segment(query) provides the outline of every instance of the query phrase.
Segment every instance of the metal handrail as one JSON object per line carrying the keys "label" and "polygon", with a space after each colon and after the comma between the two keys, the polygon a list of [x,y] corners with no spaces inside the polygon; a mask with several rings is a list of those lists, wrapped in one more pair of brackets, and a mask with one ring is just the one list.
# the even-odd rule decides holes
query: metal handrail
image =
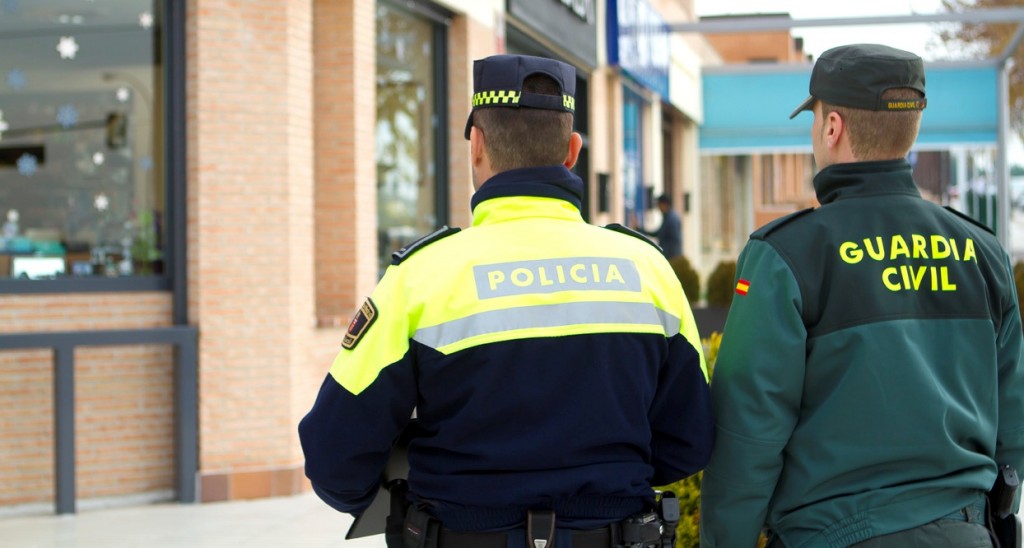
{"label": "metal handrail", "polygon": [[174,391],[175,423],[176,498],[181,502],[196,502],[198,497],[197,479],[198,463],[198,413],[197,356],[198,331],[196,327],[184,325],[143,329],[60,332],[0,333],[0,351],[36,348],[53,349],[54,377],[55,498],[57,515],[76,512],[75,434],[74,429],[74,348],[82,346],[129,346],[149,344],[170,344],[175,346]]}

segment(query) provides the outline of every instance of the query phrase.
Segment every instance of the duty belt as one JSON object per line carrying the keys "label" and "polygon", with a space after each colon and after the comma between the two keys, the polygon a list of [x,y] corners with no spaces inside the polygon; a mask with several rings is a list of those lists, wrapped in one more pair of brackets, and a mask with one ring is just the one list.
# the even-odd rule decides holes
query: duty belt
{"label": "duty belt", "polygon": [[[555,512],[532,510],[528,512],[525,527],[507,531],[491,532],[463,532],[450,530],[426,513],[409,507],[402,533],[402,547],[407,548],[507,548],[515,545],[517,536],[522,539],[524,548],[561,548],[556,539],[570,537],[572,548],[651,548],[670,547],[674,544],[675,521],[664,521],[654,512],[640,514],[601,528],[585,530],[561,530],[556,528]],[[669,502],[679,508],[673,496]]]}

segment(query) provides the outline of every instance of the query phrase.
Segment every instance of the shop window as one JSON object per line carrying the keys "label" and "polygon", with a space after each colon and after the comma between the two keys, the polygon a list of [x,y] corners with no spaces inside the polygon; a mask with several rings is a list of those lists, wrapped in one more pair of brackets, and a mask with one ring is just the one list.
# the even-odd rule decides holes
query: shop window
{"label": "shop window", "polygon": [[623,141],[624,153],[623,170],[624,216],[628,225],[644,229],[644,215],[649,203],[646,199],[646,193],[643,178],[644,171],[643,158],[644,151],[642,118],[645,106],[644,100],[628,89],[624,87],[623,116]]}
{"label": "shop window", "polygon": [[743,192],[744,181],[748,176],[752,156],[704,156],[702,160],[701,168],[705,178],[701,223],[701,243],[704,253],[727,254],[735,252],[737,247],[737,225],[742,222],[739,217],[740,211],[739,194]]}
{"label": "shop window", "polygon": [[382,1],[377,8],[377,38],[376,139],[379,275],[383,273],[391,261],[391,254],[435,229],[446,221],[446,128],[444,75],[446,27],[440,16],[431,18],[429,6],[412,3],[413,10]]}
{"label": "shop window", "polygon": [[0,280],[6,293],[15,279],[41,285],[50,280],[76,280],[160,276],[167,270],[167,201],[164,168],[164,104],[161,53],[162,2],[57,2],[6,0],[0,3]]}

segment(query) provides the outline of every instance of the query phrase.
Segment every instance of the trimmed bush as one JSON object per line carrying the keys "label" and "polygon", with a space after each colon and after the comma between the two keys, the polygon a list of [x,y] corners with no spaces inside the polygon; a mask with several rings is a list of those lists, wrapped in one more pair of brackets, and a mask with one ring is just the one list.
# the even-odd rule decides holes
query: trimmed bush
{"label": "trimmed bush", "polygon": [[729,307],[733,298],[735,287],[734,285],[737,265],[735,261],[720,262],[709,276],[707,284],[707,301],[709,306]]}
{"label": "trimmed bush", "polygon": [[698,274],[685,256],[680,255],[670,258],[669,262],[681,284],[689,302],[692,304],[698,300],[700,295],[700,279]]}

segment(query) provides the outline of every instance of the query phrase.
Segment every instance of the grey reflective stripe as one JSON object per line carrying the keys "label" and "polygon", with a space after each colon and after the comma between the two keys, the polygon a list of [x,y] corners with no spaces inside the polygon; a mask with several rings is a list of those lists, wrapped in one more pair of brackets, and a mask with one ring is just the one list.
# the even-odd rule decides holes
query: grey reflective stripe
{"label": "grey reflective stripe", "polygon": [[629,259],[603,257],[563,257],[559,258],[519,261],[475,266],[473,269],[478,298],[483,299],[514,295],[551,293],[562,291],[619,291],[640,292],[642,288],[640,276],[635,264]]}
{"label": "grey reflective stripe", "polygon": [[440,348],[476,336],[530,328],[550,328],[592,324],[660,325],[668,338],[679,333],[680,319],[648,303],[616,302],[577,302],[547,305],[529,306],[483,312],[434,326],[417,329],[413,339],[420,343],[433,348]]}

